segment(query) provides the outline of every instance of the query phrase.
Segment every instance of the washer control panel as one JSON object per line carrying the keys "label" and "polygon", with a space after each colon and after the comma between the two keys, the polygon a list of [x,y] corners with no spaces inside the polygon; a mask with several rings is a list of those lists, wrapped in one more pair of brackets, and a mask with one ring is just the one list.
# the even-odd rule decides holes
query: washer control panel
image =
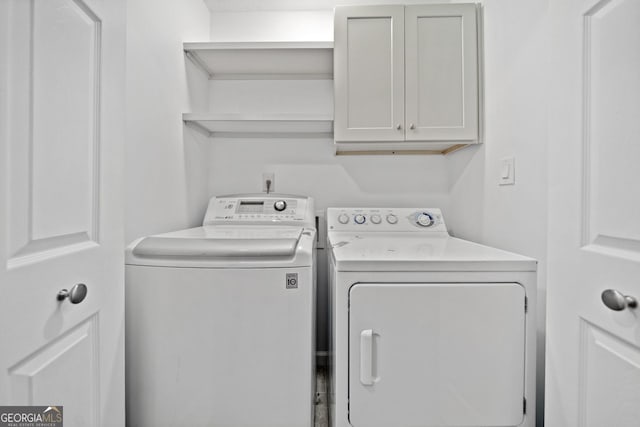
{"label": "washer control panel", "polygon": [[436,208],[327,208],[327,223],[329,231],[402,231],[425,232],[448,232],[440,209]]}
{"label": "washer control panel", "polygon": [[219,224],[246,224],[272,222],[297,224],[309,221],[309,211],[312,210],[313,204],[309,198],[286,195],[272,194],[268,195],[244,195],[215,197],[211,199],[205,217],[204,225]]}

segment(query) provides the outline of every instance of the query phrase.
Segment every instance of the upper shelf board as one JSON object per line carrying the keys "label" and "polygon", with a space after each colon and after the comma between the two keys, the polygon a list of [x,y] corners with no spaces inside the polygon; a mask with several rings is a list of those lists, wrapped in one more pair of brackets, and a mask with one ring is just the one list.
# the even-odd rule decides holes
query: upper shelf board
{"label": "upper shelf board", "polygon": [[209,79],[243,79],[247,80],[288,79],[333,79],[333,42],[190,42],[183,45],[186,55],[199,67],[208,74]]}

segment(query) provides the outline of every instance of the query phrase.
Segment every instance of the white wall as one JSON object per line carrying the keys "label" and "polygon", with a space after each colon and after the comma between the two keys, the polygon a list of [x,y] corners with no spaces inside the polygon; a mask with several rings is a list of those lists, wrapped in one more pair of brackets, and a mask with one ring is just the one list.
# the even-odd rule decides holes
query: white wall
{"label": "white wall", "polygon": [[[235,192],[262,192],[262,172],[275,172],[275,191],[310,195],[315,198],[317,209],[340,205],[405,205],[427,205],[448,207],[448,188],[444,156],[334,156],[333,139],[295,137],[286,139],[240,138],[211,138],[209,190],[212,194]],[[333,115],[333,88],[331,80],[313,80],[291,81],[278,80],[260,81],[218,81],[210,82],[210,111],[218,113],[228,112],[252,114],[289,112]]]}
{"label": "white wall", "polygon": [[270,10],[233,12],[235,11],[217,12],[211,14],[211,40],[220,42],[237,41],[333,41],[333,10],[328,8],[323,10]]}
{"label": "white wall", "polygon": [[207,199],[207,159],[209,142],[198,133],[184,127],[181,118],[182,112],[205,108],[207,100],[207,81],[189,60],[185,61],[182,45],[183,41],[206,41],[209,37],[209,11],[201,0],[185,0],[178,2],[159,2],[151,0],[128,0],[127,6],[127,110],[125,235],[127,243],[140,236],[196,225],[202,218]]}
{"label": "white wall", "polygon": [[[549,28],[548,1],[534,0],[484,0],[485,118],[485,144],[477,149],[465,150],[447,156],[449,174],[453,175],[448,220],[455,225],[458,236],[519,253],[538,259],[538,413],[541,419],[544,394],[544,345],[547,256],[547,124],[549,71]],[[515,186],[499,186],[500,159],[515,156],[516,182]]]}

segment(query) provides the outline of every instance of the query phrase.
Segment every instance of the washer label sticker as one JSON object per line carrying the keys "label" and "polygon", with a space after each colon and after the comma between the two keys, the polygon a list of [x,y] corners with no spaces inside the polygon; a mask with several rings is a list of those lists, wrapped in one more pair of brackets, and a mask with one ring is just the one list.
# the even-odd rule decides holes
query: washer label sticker
{"label": "washer label sticker", "polygon": [[286,289],[297,289],[298,287],[298,273],[287,273],[286,276]]}

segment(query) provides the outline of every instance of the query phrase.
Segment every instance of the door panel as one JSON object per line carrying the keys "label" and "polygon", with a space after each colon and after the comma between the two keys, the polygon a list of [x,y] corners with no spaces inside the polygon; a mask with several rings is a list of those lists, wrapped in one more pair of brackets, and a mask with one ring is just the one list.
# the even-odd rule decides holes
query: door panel
{"label": "door panel", "polygon": [[640,80],[640,3],[632,0],[574,0],[565,2],[552,2],[550,10],[552,35],[551,65],[552,69],[549,135],[549,196],[548,295],[545,424],[552,427],[597,426],[606,425],[629,426],[638,424],[640,329],[638,309],[627,307],[620,311],[609,310],[600,297],[605,289],[614,289],[625,295],[640,298],[640,227],[637,219],[640,212],[640,199],[632,186],[640,179],[638,137],[640,133]]}
{"label": "door panel", "polygon": [[356,6],[352,7],[337,7],[335,17],[334,79],[335,89],[335,118],[334,129],[336,141],[391,141],[404,139],[404,15],[403,6]]}
{"label": "door panel", "polygon": [[[13,92],[12,100],[16,106],[9,111],[10,172],[11,222],[9,243],[12,259],[8,262],[11,266],[26,262],[37,252],[41,256],[57,255],[68,250],[68,246],[92,240],[97,236],[97,198],[99,182],[97,171],[99,147],[98,131],[99,127],[98,102],[100,90],[99,68],[101,28],[99,20],[92,11],[83,4],[67,0],[24,2],[13,9],[16,21],[26,25],[12,25],[12,52],[22,58],[12,66],[11,87],[20,88]],[[16,101],[25,94],[28,102]]]}
{"label": "door panel", "polygon": [[[640,348],[630,345],[611,334],[582,319],[581,326],[580,378],[580,410],[579,415],[580,425],[587,427],[599,427],[607,425],[614,425],[618,427],[630,427],[637,426],[640,418],[640,406],[637,401],[640,396]],[[610,418],[611,414],[618,414],[614,418]]]}
{"label": "door panel", "polygon": [[392,37],[393,23],[391,18],[360,18],[358,19],[349,19],[347,24],[348,74],[347,84],[348,88],[347,124],[348,128],[379,127],[391,128],[393,124],[392,98],[393,94],[393,73],[392,67],[393,41]]}
{"label": "door panel", "polygon": [[[64,426],[124,425],[124,278],[122,210],[122,146],[124,138],[124,92],[125,6],[124,0],[7,0],[0,2],[0,156],[0,241],[5,243],[0,246],[0,291],[5,297],[0,300],[0,405],[64,405]],[[77,304],[56,298],[62,289],[70,290],[80,282],[88,287],[86,298]]]}
{"label": "door panel", "polygon": [[472,4],[464,5],[442,5],[406,6],[406,29],[405,50],[406,72],[406,140],[478,140],[478,75],[476,6]]}
{"label": "door panel", "polygon": [[523,286],[513,283],[501,284],[355,284],[350,291],[349,338],[349,420],[354,427],[387,426],[494,426],[517,425],[523,421],[525,321],[525,294]]}
{"label": "door panel", "polygon": [[[98,415],[99,401],[98,343],[96,334],[98,326],[97,319],[93,317],[57,338],[8,370],[11,384],[11,399],[16,402],[25,402],[30,405],[40,402],[65,402],[64,408],[66,413],[73,417],[73,421],[64,420],[79,425],[99,425]],[[76,375],[68,375],[71,371]]]}
{"label": "door panel", "polygon": [[[101,32],[99,19],[84,4],[66,0],[52,0],[45,2],[35,2],[33,7],[31,39],[32,47],[32,102],[30,122],[31,130],[31,200],[32,204],[31,231],[33,240],[39,240],[78,233],[92,234],[94,224],[93,189],[99,184],[95,170],[99,123],[98,113],[100,40]],[[64,203],[58,203],[58,199],[64,190]]]}
{"label": "door panel", "polygon": [[463,87],[461,83],[464,74],[463,67],[464,60],[459,48],[453,49],[442,48],[442,45],[455,47],[464,46],[462,41],[463,35],[461,17],[417,17],[418,61],[418,76],[424,76],[418,80],[418,84],[415,88],[418,98],[417,122],[422,126],[429,127],[439,126],[460,127],[464,125],[464,116],[463,112],[464,98]]}
{"label": "door panel", "polygon": [[[640,133],[640,122],[637,118],[640,111],[640,80],[637,73],[640,66],[640,43],[636,42],[640,37],[637,25],[640,14],[640,7],[637,2],[626,0],[603,4],[585,14],[584,104],[585,184],[585,245],[592,244],[620,251],[631,251],[640,259],[640,205],[635,197],[626,197],[624,183],[631,183],[640,178],[636,163],[640,156],[640,145],[637,140]],[[629,68],[628,63],[636,65]]]}

